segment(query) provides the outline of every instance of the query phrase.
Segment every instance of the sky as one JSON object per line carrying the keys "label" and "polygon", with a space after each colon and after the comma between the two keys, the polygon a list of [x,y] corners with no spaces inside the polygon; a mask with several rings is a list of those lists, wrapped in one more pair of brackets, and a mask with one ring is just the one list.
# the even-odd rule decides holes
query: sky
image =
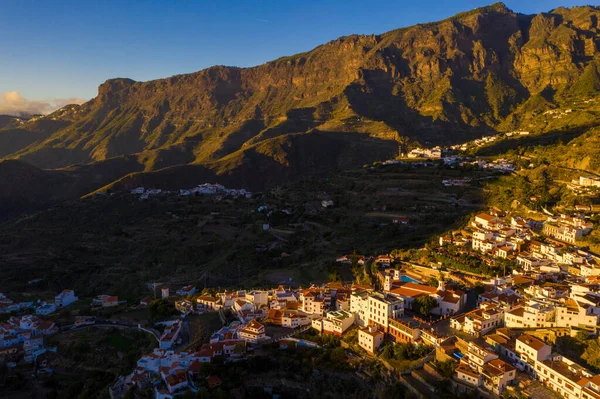
{"label": "sky", "polygon": [[[443,19],[460,12],[491,4],[494,0],[395,0],[362,1],[354,0],[211,0],[88,0],[82,1],[0,0],[0,113],[17,112],[21,109],[46,113],[70,102],[81,102],[96,96],[98,85],[110,78],[125,77],[143,81],[197,71],[213,65],[254,66],[279,57],[306,51],[341,36],[352,34],[376,34],[406,26]],[[585,0],[506,0],[505,4],[514,11],[529,14],[550,10],[559,6],[586,5]]]}

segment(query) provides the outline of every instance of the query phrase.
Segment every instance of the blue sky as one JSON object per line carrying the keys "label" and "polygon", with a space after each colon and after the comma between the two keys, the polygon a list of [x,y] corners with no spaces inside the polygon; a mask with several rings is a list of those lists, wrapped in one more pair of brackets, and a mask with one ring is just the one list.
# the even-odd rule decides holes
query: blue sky
{"label": "blue sky", "polygon": [[[493,0],[433,1],[429,0],[407,1],[305,0],[247,1],[109,0],[60,1],[2,0],[0,6],[0,94],[15,91],[29,100],[44,100],[75,97],[88,99],[96,95],[98,85],[108,78],[127,77],[137,80],[147,80],[196,71],[215,64],[251,66],[282,56],[309,50],[318,45],[343,35],[380,33],[396,28],[445,18],[459,12],[490,4]],[[584,5],[586,1],[560,0],[538,0],[516,1],[509,0],[504,3],[515,12],[536,13],[560,6]]]}

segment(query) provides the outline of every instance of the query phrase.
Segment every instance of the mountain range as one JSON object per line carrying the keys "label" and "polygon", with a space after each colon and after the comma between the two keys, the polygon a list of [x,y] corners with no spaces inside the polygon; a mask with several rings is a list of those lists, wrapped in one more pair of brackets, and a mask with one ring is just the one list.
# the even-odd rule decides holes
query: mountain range
{"label": "mountain range", "polygon": [[[0,122],[0,182],[8,186],[18,181],[24,188],[9,188],[0,197],[0,201],[10,201],[12,211],[42,207],[60,200],[83,195],[98,189],[125,188],[140,184],[162,188],[188,187],[207,181],[258,190],[296,179],[317,176],[394,156],[416,142],[425,145],[452,144],[500,131],[523,129],[543,133],[558,126],[540,123],[539,115],[600,91],[600,8],[592,6],[556,9],[535,15],[516,14],[500,2],[435,22],[412,26],[377,35],[341,37],[308,52],[282,58],[251,68],[216,66],[198,72],[145,82],[122,78],[108,80],[99,86],[97,97],[81,105],[68,105],[49,115],[25,120],[2,116]],[[56,193],[50,196],[38,196],[50,190]],[[24,208],[21,198],[30,198]]]}

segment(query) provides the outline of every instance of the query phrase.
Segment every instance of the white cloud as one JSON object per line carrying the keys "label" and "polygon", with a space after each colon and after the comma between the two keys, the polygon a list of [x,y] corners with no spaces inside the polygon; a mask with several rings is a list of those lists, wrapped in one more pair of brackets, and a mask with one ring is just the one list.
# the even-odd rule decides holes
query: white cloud
{"label": "white cloud", "polygon": [[11,91],[0,94],[0,114],[4,114],[22,117],[30,116],[36,114],[48,114],[68,104],[80,104],[88,100],[81,98],[59,98],[48,100],[29,100],[21,96],[18,91]]}

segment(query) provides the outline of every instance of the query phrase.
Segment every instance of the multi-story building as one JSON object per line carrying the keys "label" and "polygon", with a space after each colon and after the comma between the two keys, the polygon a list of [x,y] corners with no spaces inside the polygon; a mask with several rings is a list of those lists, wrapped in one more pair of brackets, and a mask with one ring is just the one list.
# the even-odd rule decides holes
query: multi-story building
{"label": "multi-story building", "polygon": [[326,309],[326,300],[325,296],[323,292],[310,290],[309,291],[301,293],[300,298],[301,305],[299,309],[310,315],[322,316]]}
{"label": "multi-story building", "polygon": [[404,320],[398,319],[398,320],[390,318],[388,321],[388,337],[394,342],[410,343],[414,343],[420,338],[421,332],[420,324],[416,322],[411,319]]}
{"label": "multi-story building", "polygon": [[468,350],[464,357],[468,366],[477,372],[481,373],[485,364],[494,359],[499,359],[497,354],[484,340],[479,339],[469,342],[468,346]]}
{"label": "multi-story building", "polygon": [[78,296],[77,298],[73,290],[63,290],[60,294],[55,297],[55,304],[57,308],[68,306],[78,300]]}
{"label": "multi-story building", "polygon": [[251,320],[238,332],[239,338],[247,342],[256,343],[265,338],[265,326],[256,320]]}
{"label": "multi-story building", "polygon": [[327,313],[326,317],[322,321],[322,330],[323,332],[341,336],[354,322],[354,314],[349,312],[343,311],[333,311]]}
{"label": "multi-story building", "polygon": [[465,314],[454,317],[451,320],[451,327],[458,330],[466,332],[474,336],[481,336],[494,329],[500,327],[504,324],[504,310],[500,307],[495,305],[490,302],[483,302],[481,307]]}
{"label": "multi-story building", "polygon": [[484,365],[482,373],[482,378],[483,386],[490,391],[501,396],[505,389],[516,376],[516,368],[509,364],[499,359],[493,359]]}
{"label": "multi-story building", "polygon": [[375,325],[384,332],[388,332],[389,320],[390,318],[395,319],[399,318],[404,312],[404,302],[402,298],[397,297],[380,293],[374,293],[368,296],[368,308],[367,321],[368,325]]}
{"label": "multi-story building", "polygon": [[536,372],[535,367],[536,362],[544,361],[550,357],[552,350],[552,346],[548,345],[538,338],[528,334],[523,334],[516,339],[515,351],[519,355],[521,360],[528,365],[527,370],[531,372],[535,375]]}
{"label": "multi-story building", "polygon": [[358,335],[358,342],[359,346],[366,350],[369,354],[374,354],[383,342],[384,338],[384,332],[380,331],[374,326],[367,327],[359,328]]}
{"label": "multi-story building", "polygon": [[247,292],[246,295],[246,300],[253,303],[257,308],[264,306],[267,306],[269,301],[269,294],[267,291],[253,290],[254,291]]}
{"label": "multi-story building", "polygon": [[360,326],[365,326],[368,324],[369,302],[369,291],[358,291],[350,294],[350,312],[356,315],[356,323]]}

